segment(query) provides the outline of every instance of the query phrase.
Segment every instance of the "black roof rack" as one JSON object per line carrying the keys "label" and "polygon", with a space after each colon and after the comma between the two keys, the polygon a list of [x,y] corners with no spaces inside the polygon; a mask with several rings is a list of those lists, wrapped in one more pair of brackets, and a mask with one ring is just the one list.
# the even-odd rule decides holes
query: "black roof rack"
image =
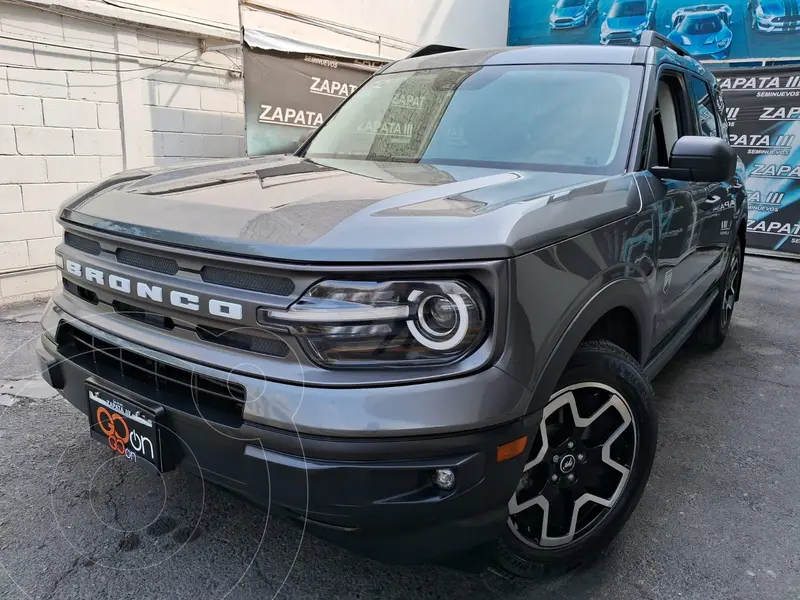
{"label": "black roof rack", "polygon": [[648,30],[641,35],[639,46],[669,49],[681,56],[689,56],[688,52],[683,48],[657,32]]}
{"label": "black roof rack", "polygon": [[456,51],[465,50],[465,48],[436,44],[432,44],[421,47],[410,54],[407,58],[413,58]]}

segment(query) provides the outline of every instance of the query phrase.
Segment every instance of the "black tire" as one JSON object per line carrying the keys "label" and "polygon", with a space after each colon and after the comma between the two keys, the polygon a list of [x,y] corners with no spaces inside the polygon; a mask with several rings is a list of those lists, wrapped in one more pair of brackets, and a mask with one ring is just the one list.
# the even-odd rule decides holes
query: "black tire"
{"label": "black tire", "polygon": [[[645,488],[654,459],[657,435],[657,416],[653,390],[648,379],[636,360],[618,346],[606,341],[583,342],[569,363],[548,406],[554,406],[565,396],[560,392],[581,384],[590,385],[586,390],[575,390],[584,394],[591,391],[591,384],[600,384],[614,390],[627,406],[630,421],[620,436],[618,429],[603,446],[608,445],[611,453],[620,452],[613,446],[621,441],[624,449],[631,443],[623,436],[632,429],[634,441],[627,478],[621,476],[614,495],[618,498],[610,507],[602,508],[583,534],[560,546],[545,548],[531,538],[524,542],[518,522],[511,516],[504,532],[494,547],[494,568],[513,576],[527,578],[544,578],[562,575],[596,559],[622,529],[638,502]],[[596,474],[609,467],[605,460],[596,468],[587,460],[594,448],[572,460],[578,483],[601,478]],[[592,426],[574,429],[578,445],[565,452],[577,452],[584,447],[589,448],[588,439],[581,438]],[[537,431],[529,465],[542,453],[541,430]],[[589,484],[585,482],[585,488],[568,488],[562,493],[571,494],[573,501],[589,491]],[[543,459],[538,467],[546,467],[549,472],[555,471],[558,455]],[[532,469],[523,474],[514,502],[524,490],[525,477],[532,473]],[[561,446],[554,443],[553,452],[560,452],[574,442],[562,440]],[[599,390],[595,397],[582,396],[586,401],[607,402],[598,395],[604,392]],[[554,413],[545,420],[549,428],[551,418],[555,417],[559,427],[563,426],[562,417]],[[554,473],[545,477],[549,481],[544,486],[573,485],[563,481],[559,484],[551,483]],[[544,509],[535,506],[526,510],[538,511],[544,521]],[[549,520],[547,526],[541,525],[542,534],[549,536]],[[569,457],[565,455],[557,466],[563,471],[563,462]],[[599,410],[590,406],[589,414],[598,414]],[[527,518],[533,515],[525,511],[518,514]],[[587,414],[577,409],[580,417],[585,420]],[[577,510],[579,522],[584,507]],[[574,406],[578,405],[579,397],[576,393]],[[589,511],[596,510],[586,501]],[[573,504],[570,521],[575,513]],[[540,524],[531,529],[536,533]],[[611,413],[610,408],[602,413]],[[582,455],[584,464],[579,464]],[[619,460],[614,453],[613,460]]]}
{"label": "black tire", "polygon": [[709,311],[694,332],[695,342],[711,350],[715,350],[721,346],[727,336],[741,281],[743,261],[743,254],[741,240],[737,237],[734,243],[724,272],[719,283],[718,295]]}

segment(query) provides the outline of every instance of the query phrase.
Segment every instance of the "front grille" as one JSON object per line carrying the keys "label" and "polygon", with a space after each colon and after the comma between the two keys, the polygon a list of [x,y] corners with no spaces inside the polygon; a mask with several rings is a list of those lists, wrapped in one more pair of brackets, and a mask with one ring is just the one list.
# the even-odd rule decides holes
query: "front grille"
{"label": "front grille", "polygon": [[795,24],[800,23],[800,17],[792,16],[785,16],[781,17],[775,17],[774,21],[784,24]]}
{"label": "front grille", "polygon": [[282,358],[287,356],[289,352],[289,348],[286,343],[278,339],[251,335],[236,331],[229,331],[202,326],[197,326],[196,331],[199,338],[205,341],[234,348]]}
{"label": "front grille", "polygon": [[96,255],[100,255],[102,251],[100,244],[96,241],[73,234],[69,232],[64,232],[64,238],[65,244],[69,246],[90,254]]}
{"label": "front grille", "polygon": [[58,327],[56,339],[60,352],[72,362],[102,378],[162,404],[234,427],[241,425],[243,407],[246,400],[246,391],[243,385],[202,375],[187,369],[176,367],[109,343],[62,320]]}
{"label": "front grille", "polygon": [[116,312],[121,315],[138,321],[142,323],[158,327],[170,331],[174,329],[175,323],[171,318],[160,315],[123,302],[116,300],[112,304]]}
{"label": "front grille", "polygon": [[146,254],[121,248],[116,251],[116,257],[118,262],[143,269],[170,275],[174,275],[178,273],[179,267],[177,262],[173,259]]}
{"label": "front grille", "polygon": [[285,277],[266,275],[209,266],[204,266],[201,270],[201,276],[204,282],[229,287],[283,296],[289,296],[294,290],[294,282],[290,279]]}
{"label": "front grille", "polygon": [[97,305],[99,301],[97,294],[94,292],[76,284],[68,279],[63,279],[62,283],[63,283],[64,290],[94,305]]}
{"label": "front grille", "polygon": [[556,25],[557,24],[570,24],[574,21],[570,18],[559,18],[555,20]]}

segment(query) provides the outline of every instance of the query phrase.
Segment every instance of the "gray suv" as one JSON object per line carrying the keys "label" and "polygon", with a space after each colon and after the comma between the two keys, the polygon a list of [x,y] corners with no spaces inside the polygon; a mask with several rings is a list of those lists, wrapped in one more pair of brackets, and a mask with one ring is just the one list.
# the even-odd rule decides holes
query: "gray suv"
{"label": "gray suv", "polygon": [[540,47],[461,51],[430,46],[370,77],[295,154],[123,173],[66,202],[58,217],[66,232],[56,255],[62,279],[45,311],[38,352],[46,379],[88,417],[87,433],[133,463],[157,473],[181,467],[303,525],[311,532],[388,562],[435,561],[465,552],[520,576],[558,573],[592,559],[619,533],[645,488],[656,448],[656,406],[649,381],[692,333],[710,348],[723,343],[739,292],[747,216],[743,168],[728,143],[723,99],[714,77],[678,47],[651,32],[635,47]]}

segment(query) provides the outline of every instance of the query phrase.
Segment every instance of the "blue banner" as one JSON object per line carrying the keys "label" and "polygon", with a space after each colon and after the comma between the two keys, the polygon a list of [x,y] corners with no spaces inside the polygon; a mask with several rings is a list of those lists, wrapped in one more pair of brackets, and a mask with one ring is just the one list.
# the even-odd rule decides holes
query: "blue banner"
{"label": "blue banner", "polygon": [[686,49],[699,60],[757,59],[800,57],[800,0],[734,0],[724,3],[702,3],[683,0],[510,0],[508,45],[557,44],[637,44],[643,31],[654,30],[668,37]]}

